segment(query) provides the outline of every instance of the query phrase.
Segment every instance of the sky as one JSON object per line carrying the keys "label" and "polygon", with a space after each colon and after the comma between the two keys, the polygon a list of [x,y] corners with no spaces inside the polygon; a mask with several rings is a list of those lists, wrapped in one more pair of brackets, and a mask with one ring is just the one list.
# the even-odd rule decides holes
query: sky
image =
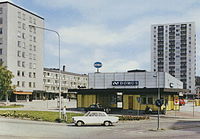
{"label": "sky", "polygon": [[[65,65],[67,71],[77,73],[86,73],[95,72],[94,63],[98,61],[102,62],[103,66],[100,70],[102,72],[126,72],[127,70],[138,69],[144,69],[151,72],[151,24],[158,24],[172,23],[185,22],[195,22],[196,26],[197,40],[197,75],[200,75],[199,65],[200,55],[199,43],[200,27],[200,0],[12,0],[11,2],[41,16],[45,19],[45,27],[51,29],[58,31],[61,36],[61,65]],[[49,68],[58,67],[58,41],[55,33],[45,32],[44,61],[44,66]]]}

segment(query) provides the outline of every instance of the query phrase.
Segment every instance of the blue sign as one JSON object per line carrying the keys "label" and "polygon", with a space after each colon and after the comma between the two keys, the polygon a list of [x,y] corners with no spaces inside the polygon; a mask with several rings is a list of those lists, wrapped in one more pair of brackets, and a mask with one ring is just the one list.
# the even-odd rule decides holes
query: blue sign
{"label": "blue sign", "polygon": [[112,86],[138,86],[139,85],[139,81],[112,81]]}
{"label": "blue sign", "polygon": [[101,68],[102,67],[102,63],[100,62],[95,62],[94,65],[95,68]]}

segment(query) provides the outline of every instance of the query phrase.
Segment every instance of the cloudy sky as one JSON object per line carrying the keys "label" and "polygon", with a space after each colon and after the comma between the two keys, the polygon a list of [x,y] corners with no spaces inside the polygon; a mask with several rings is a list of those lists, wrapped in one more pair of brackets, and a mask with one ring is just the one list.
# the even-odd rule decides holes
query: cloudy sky
{"label": "cloudy sky", "polygon": [[[93,62],[100,61],[103,63],[102,72],[123,72],[132,69],[144,69],[150,71],[151,69],[151,62],[150,55],[151,51],[150,32],[150,28],[152,24],[165,23],[188,22],[193,21],[196,23],[197,39],[197,60],[199,61],[200,57],[199,48],[200,20],[200,0],[12,0],[12,2],[45,18],[45,27],[56,30],[61,34],[61,64],[66,65],[66,69],[71,72],[82,73],[94,72]],[[46,32],[45,35],[45,54],[44,52],[45,67],[58,67],[58,52],[57,39],[54,33]],[[198,66],[197,68],[197,74],[200,74]],[[197,66],[200,64],[197,61]]]}

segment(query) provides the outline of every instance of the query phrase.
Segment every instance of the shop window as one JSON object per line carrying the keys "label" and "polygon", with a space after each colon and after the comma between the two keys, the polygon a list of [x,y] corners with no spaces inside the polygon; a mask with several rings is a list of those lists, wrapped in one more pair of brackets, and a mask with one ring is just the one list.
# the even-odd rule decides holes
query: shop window
{"label": "shop window", "polygon": [[141,97],[141,104],[147,104],[146,101],[146,97]]}
{"label": "shop window", "polygon": [[148,104],[153,104],[153,98],[152,97],[148,97]]}

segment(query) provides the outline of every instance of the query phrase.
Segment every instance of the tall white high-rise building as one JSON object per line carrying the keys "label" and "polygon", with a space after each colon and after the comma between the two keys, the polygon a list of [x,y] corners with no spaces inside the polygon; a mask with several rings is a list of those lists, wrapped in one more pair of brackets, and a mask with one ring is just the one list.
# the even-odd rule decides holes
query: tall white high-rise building
{"label": "tall white high-rise building", "polygon": [[16,85],[16,91],[28,92],[32,92],[34,90],[43,90],[43,46],[44,32],[43,30],[34,28],[28,25],[33,25],[37,26],[44,27],[44,18],[41,17],[29,11],[9,2],[0,2],[0,62],[8,68],[14,75],[13,84]]}
{"label": "tall white high-rise building", "polygon": [[193,22],[183,22],[183,23],[161,24],[152,25],[151,28],[151,70],[154,71],[167,72],[181,81],[182,81],[185,89],[189,89],[191,93],[195,93],[195,86],[196,64],[196,42],[195,23]]}

